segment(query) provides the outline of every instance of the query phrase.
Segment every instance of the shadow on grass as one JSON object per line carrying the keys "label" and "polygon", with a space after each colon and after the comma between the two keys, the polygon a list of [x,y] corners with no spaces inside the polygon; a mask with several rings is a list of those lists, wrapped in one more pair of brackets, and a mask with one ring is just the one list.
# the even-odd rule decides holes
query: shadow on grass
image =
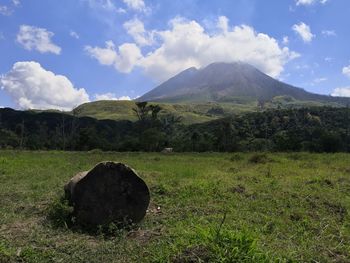
{"label": "shadow on grass", "polygon": [[74,232],[80,233],[84,233],[95,236],[102,236],[107,238],[112,237],[122,236],[127,232],[137,229],[138,225],[128,222],[113,222],[108,224],[95,226],[91,225],[82,224],[77,221],[74,215],[73,207],[70,205],[68,200],[63,196],[61,196],[49,204],[46,212],[47,216],[48,223],[54,228],[59,229],[68,229]]}

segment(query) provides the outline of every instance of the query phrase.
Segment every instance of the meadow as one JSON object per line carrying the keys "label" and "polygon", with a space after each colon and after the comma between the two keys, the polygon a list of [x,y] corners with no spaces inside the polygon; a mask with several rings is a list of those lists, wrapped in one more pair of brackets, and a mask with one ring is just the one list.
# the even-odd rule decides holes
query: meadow
{"label": "meadow", "polygon": [[[125,153],[105,152],[13,151],[0,151],[0,262],[350,262],[350,155],[341,153],[331,154],[287,153],[177,153],[167,155],[158,153]],[[107,160],[124,162],[136,170],[150,188],[151,202],[145,218],[140,224],[121,229],[114,225],[104,226],[92,231],[80,228],[69,215],[69,208],[62,199],[64,184],[77,172],[91,169],[96,163]]]}

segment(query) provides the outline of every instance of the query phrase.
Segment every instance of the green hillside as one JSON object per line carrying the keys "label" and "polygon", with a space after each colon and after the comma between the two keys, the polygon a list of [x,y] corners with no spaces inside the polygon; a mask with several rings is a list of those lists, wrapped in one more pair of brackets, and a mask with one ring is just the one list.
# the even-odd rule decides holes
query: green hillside
{"label": "green hillside", "polygon": [[[164,115],[171,114],[177,116],[181,116],[183,124],[199,123],[209,121],[235,113],[240,112],[247,112],[256,110],[256,104],[253,100],[248,103],[243,104],[221,103],[214,103],[210,102],[206,103],[180,103],[176,104],[164,103],[153,103],[161,106],[162,110],[160,115]],[[136,106],[134,101],[95,101],[97,102],[86,103],[79,106],[72,111],[72,114],[79,117],[92,117],[101,120],[105,119],[116,120],[126,120],[135,121],[138,119],[132,109]]]}
{"label": "green hillside", "polygon": [[[220,102],[188,103],[160,103],[156,102],[152,103],[161,106],[162,110],[160,115],[165,115],[169,114],[182,117],[182,123],[187,124],[200,123],[213,120],[220,118],[229,116],[236,113],[240,113],[253,112],[258,110],[258,101],[251,98],[228,97]],[[136,121],[137,117],[133,111],[135,107],[135,101],[96,101],[94,102],[86,103],[79,106],[72,111],[72,114],[78,117],[91,117],[100,120],[125,120]],[[327,106],[340,107],[341,105],[334,103],[325,103],[314,101],[299,101],[289,96],[278,96],[263,104],[265,108],[280,108],[284,109],[310,107]]]}

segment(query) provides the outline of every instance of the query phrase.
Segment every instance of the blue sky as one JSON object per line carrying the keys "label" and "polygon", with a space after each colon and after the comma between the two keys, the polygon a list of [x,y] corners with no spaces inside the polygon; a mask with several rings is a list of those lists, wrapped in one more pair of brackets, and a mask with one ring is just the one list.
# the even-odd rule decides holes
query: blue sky
{"label": "blue sky", "polygon": [[126,99],[140,96],[171,76],[191,66],[202,67],[212,62],[224,61],[229,62],[240,60],[252,64],[269,75],[312,92],[340,96],[350,96],[350,43],[349,24],[350,0],[218,0],[214,1],[194,0],[173,1],[129,0],[0,0],[0,106],[7,106],[20,109],[35,108],[52,108],[68,110],[84,102],[102,99]]}

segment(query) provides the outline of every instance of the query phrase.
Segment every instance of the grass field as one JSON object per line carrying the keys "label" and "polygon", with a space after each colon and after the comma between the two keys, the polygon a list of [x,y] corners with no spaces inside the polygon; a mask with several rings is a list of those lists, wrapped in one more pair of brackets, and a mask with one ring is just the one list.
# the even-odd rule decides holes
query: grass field
{"label": "grass field", "polygon": [[[301,153],[279,154],[233,153],[177,154],[165,155],[153,153],[104,153],[30,152],[0,151],[0,262],[350,262],[350,154],[315,154]],[[123,230],[111,225],[89,233],[66,221],[67,207],[59,201],[63,193],[63,185],[77,172],[90,169],[97,163],[104,160],[121,161],[133,167],[146,182],[151,190],[151,203],[144,221],[138,225]]]}

